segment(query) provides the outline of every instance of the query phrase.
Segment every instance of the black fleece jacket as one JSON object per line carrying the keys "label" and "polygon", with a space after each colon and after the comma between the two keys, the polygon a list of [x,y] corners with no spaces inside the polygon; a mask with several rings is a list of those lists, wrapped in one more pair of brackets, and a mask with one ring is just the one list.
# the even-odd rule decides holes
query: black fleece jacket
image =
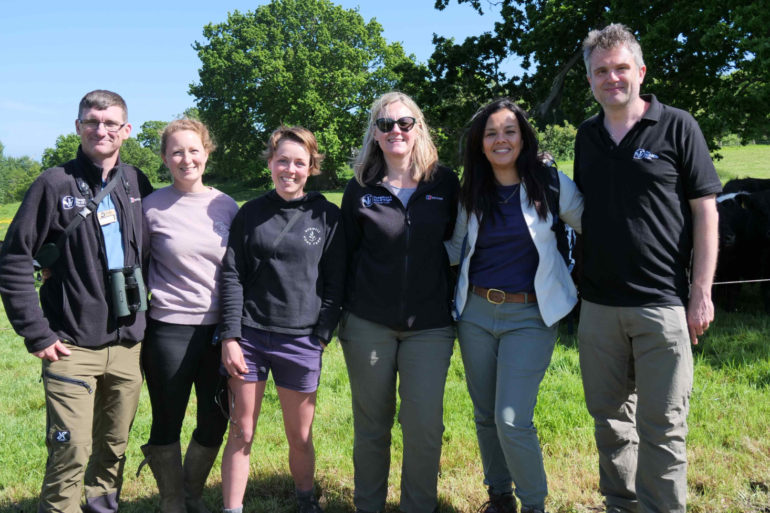
{"label": "black fleece jacket", "polygon": [[[337,324],[344,292],[345,262],[344,236],[339,228],[339,208],[325,199],[320,193],[310,192],[300,199],[286,202],[274,190],[243,205],[231,224],[228,245],[222,267],[221,294],[222,314],[221,339],[240,338],[242,325],[290,335],[315,335],[327,344]],[[298,211],[299,217],[275,247],[274,241]]]}
{"label": "black fleece jacket", "polygon": [[456,217],[459,183],[457,176],[449,168],[439,167],[430,181],[421,181],[405,207],[380,181],[362,187],[354,178],[348,183],[342,201],[342,214],[349,256],[348,261],[347,287],[344,308],[360,317],[396,330],[423,330],[451,325],[450,305],[451,293],[448,258],[443,241],[451,237]]}
{"label": "black fleece jacket", "polygon": [[[33,258],[43,244],[57,242],[60,235],[85,204],[86,198],[78,186],[78,178],[89,190],[93,198],[100,192],[102,169],[93,164],[79,148],[77,158],[61,166],[45,170],[29,188],[10,226],[0,254],[0,291],[7,315],[16,332],[23,337],[29,352],[37,352],[53,344],[57,339],[83,347],[99,347],[122,340],[142,341],[145,327],[144,312],[118,319],[113,313],[111,297],[107,289],[108,271],[101,228],[95,214],[89,215],[65,241],[59,258],[51,267],[51,277],[41,286],[39,301],[33,277]],[[110,194],[120,220],[126,266],[140,265],[138,251],[142,235],[142,213],[141,198],[153,191],[148,179],[136,168],[118,161],[117,167],[110,171],[111,178],[119,167],[123,168],[124,183],[116,186]]]}

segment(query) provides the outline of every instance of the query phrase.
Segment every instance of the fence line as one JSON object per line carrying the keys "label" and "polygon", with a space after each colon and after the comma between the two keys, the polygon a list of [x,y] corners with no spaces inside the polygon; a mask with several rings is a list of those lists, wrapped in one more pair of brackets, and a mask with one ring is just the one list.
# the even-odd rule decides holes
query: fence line
{"label": "fence line", "polygon": [[714,282],[713,285],[723,285],[732,284],[753,283],[766,282],[770,282],[770,277],[765,279],[743,280],[736,281]]}

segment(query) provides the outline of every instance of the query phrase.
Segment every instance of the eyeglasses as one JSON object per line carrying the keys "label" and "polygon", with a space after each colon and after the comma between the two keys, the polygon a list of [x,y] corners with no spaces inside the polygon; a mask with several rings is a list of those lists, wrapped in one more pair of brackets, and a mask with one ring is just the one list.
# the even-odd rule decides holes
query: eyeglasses
{"label": "eyeglasses", "polygon": [[98,120],[92,119],[82,120],[78,119],[80,126],[89,131],[94,131],[98,130],[99,126],[103,124],[106,131],[110,133],[116,133],[128,123],[120,123],[113,121],[107,121],[103,122]]}
{"label": "eyeglasses", "polygon": [[414,127],[416,120],[414,117],[406,116],[395,120],[391,118],[378,118],[375,122],[376,127],[383,133],[387,133],[393,130],[394,126],[397,124],[402,132],[409,132]]}

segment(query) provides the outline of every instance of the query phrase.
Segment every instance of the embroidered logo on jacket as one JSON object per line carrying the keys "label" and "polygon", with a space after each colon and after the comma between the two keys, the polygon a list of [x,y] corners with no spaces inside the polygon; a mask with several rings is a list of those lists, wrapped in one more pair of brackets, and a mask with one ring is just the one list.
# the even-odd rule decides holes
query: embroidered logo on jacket
{"label": "embroidered logo on jacket", "polygon": [[645,149],[639,148],[634,152],[633,159],[640,160],[645,160],[650,161],[654,159],[658,159],[659,156]]}
{"label": "embroidered logo on jacket", "polygon": [[429,201],[434,200],[438,200],[443,201],[444,199],[443,197],[432,195],[429,194],[425,196],[425,199]]}
{"label": "embroidered logo on jacket", "polygon": [[370,194],[365,194],[361,199],[361,203],[363,207],[368,208],[375,204],[388,204],[392,202],[393,198],[391,195],[378,196]]}
{"label": "embroidered logo on jacket", "polygon": [[304,232],[303,238],[307,245],[316,245],[320,243],[322,238],[320,229],[313,227],[307,228]]}
{"label": "embroidered logo on jacket", "polygon": [[75,206],[75,198],[72,196],[67,195],[67,196],[62,197],[61,203],[64,210],[68,210],[74,208]]}
{"label": "embroidered logo on jacket", "polygon": [[83,198],[79,198],[68,195],[62,197],[61,202],[62,207],[65,211],[76,207],[78,208],[82,208],[86,206],[86,200]]}
{"label": "embroidered logo on jacket", "polygon": [[68,431],[56,431],[54,434],[54,440],[57,442],[62,442],[60,443],[69,442],[70,440],[70,432]]}

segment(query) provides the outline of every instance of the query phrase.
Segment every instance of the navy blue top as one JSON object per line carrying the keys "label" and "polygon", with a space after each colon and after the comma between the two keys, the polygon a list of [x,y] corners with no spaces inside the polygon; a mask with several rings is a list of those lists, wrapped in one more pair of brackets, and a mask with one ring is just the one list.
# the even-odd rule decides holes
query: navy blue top
{"label": "navy blue top", "polygon": [[499,202],[492,215],[482,219],[474,252],[470,263],[469,278],[471,284],[485,288],[493,288],[513,293],[520,292],[534,292],[534,278],[539,261],[539,257],[522,214],[519,192],[520,183],[510,186],[497,186]]}

